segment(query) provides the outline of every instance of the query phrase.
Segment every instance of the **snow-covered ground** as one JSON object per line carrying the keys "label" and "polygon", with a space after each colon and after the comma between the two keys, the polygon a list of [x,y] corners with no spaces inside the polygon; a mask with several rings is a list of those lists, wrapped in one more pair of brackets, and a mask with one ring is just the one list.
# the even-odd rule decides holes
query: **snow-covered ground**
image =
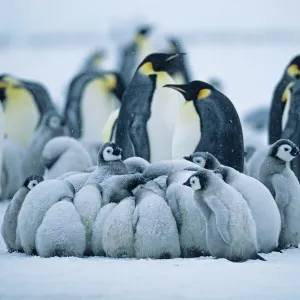
{"label": "snow-covered ground", "polygon": [[[283,254],[277,253],[263,255],[267,262],[257,261],[250,261],[243,263],[233,263],[223,259],[204,258],[194,259],[150,260],[144,260],[97,258],[48,258],[30,257],[23,254],[7,254],[2,238],[0,238],[0,299],[28,300],[43,299],[57,299],[68,300],[85,299],[152,300],[181,300],[185,299],[194,300],[242,300],[264,299],[270,300],[300,299],[299,279],[300,275],[300,249],[285,250]],[[0,225],[6,207],[7,203],[0,203]]]}

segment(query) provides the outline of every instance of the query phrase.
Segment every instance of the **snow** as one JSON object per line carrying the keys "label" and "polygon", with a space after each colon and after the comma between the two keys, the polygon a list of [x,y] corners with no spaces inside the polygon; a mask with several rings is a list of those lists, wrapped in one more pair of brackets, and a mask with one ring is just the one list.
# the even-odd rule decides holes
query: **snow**
{"label": "snow", "polygon": [[[43,299],[98,299],[147,300],[160,299],[167,300],[198,299],[213,300],[217,299],[232,300],[245,300],[262,299],[269,300],[298,299],[300,295],[299,283],[300,271],[300,254],[299,249],[293,249],[285,250],[283,254],[275,253],[264,255],[268,262],[250,261],[243,263],[233,263],[223,259],[204,258],[188,259],[156,260],[113,259],[97,257],[87,258],[50,258],[30,257],[24,254],[7,253],[2,238],[0,238],[0,299],[28,300]],[[0,203],[0,221],[1,223],[8,202]]]}

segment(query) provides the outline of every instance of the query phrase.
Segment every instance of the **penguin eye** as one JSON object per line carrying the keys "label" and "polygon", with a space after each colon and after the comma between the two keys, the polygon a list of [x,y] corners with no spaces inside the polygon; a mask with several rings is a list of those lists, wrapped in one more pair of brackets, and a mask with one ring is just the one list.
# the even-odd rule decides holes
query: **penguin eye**
{"label": "penguin eye", "polygon": [[193,180],[192,178],[191,183],[191,184],[195,184],[196,183],[194,178]]}
{"label": "penguin eye", "polygon": [[109,154],[113,153],[112,152],[112,149],[110,148],[108,148],[106,152]]}

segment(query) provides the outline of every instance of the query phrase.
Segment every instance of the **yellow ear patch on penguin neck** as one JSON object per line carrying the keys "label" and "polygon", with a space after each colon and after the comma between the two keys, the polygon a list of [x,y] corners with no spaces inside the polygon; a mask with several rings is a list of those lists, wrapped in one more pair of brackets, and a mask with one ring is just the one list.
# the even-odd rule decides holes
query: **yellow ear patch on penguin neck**
{"label": "yellow ear patch on penguin neck", "polygon": [[0,81],[0,88],[6,88],[7,87],[7,83],[2,81]]}
{"label": "yellow ear patch on penguin neck", "polygon": [[282,97],[282,102],[284,103],[288,101],[291,96],[291,88],[294,84],[294,82],[290,82],[285,89]]}
{"label": "yellow ear patch on penguin neck", "polygon": [[211,90],[209,89],[203,89],[201,90],[200,90],[198,94],[197,99],[202,99],[206,98],[211,94]]}
{"label": "yellow ear patch on penguin neck", "polygon": [[147,76],[150,75],[155,74],[155,72],[153,68],[153,66],[151,62],[148,62],[144,63],[139,69],[139,73],[140,71],[143,75]]}
{"label": "yellow ear patch on penguin neck", "polygon": [[298,66],[299,65],[293,64],[289,66],[287,70],[288,75],[292,77],[296,77],[295,76],[300,74],[300,70],[299,70]]}
{"label": "yellow ear patch on penguin neck", "polygon": [[110,74],[106,75],[105,74],[104,78],[106,86],[109,90],[111,90],[115,88],[116,88],[117,83],[116,78],[114,75]]}

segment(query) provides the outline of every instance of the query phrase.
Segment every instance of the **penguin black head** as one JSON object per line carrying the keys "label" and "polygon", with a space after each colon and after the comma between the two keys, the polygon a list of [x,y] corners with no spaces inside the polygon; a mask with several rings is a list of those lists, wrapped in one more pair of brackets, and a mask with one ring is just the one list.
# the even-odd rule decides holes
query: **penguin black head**
{"label": "penguin black head", "polygon": [[[12,76],[8,74],[3,74],[1,75],[0,76],[0,102],[4,103],[7,99],[6,92],[7,89],[13,82],[14,81]],[[12,81],[11,83],[9,82]]]}
{"label": "penguin black head", "polygon": [[168,54],[164,53],[154,53],[147,56],[138,67],[138,71],[142,74],[146,76],[152,75],[156,74],[160,72],[165,72],[167,73],[172,70],[173,66],[172,62],[176,59],[178,59],[184,55],[185,53]]}
{"label": "penguin black head", "polygon": [[298,55],[292,59],[288,66],[286,70],[286,72],[290,77],[294,77],[295,78],[299,76],[300,76],[300,55]]}
{"label": "penguin black head", "polygon": [[192,82],[185,84],[168,84],[163,86],[166,87],[171,88],[180,92],[184,97],[186,101],[196,100],[198,99],[199,100],[207,98],[215,88],[211,85],[205,82],[199,81],[192,81]]}
{"label": "penguin black head", "polygon": [[196,152],[188,156],[184,156],[183,158],[196,164],[203,168],[207,169],[212,170],[219,166],[220,164],[216,157],[211,154],[212,153],[206,152]]}
{"label": "penguin black head", "polygon": [[118,72],[108,72],[103,75],[103,79],[106,86],[110,92],[111,92],[121,101],[125,88],[125,86],[124,82],[122,78]]}
{"label": "penguin black head", "polygon": [[300,154],[299,149],[294,143],[289,140],[285,139],[280,139],[272,145],[271,146],[268,155],[272,157],[274,157],[280,160],[285,162],[289,162],[293,160],[293,159]]}
{"label": "penguin black head", "polygon": [[30,190],[38,184],[43,181],[44,181],[44,178],[42,176],[36,175],[32,175],[28,177],[27,177],[23,184],[23,187],[25,187]]}
{"label": "penguin black head", "polygon": [[149,25],[145,25],[143,26],[142,26],[138,28],[137,29],[136,36],[148,36],[151,32],[153,28],[151,28],[153,27]]}
{"label": "penguin black head", "polygon": [[112,142],[108,142],[104,144],[100,150],[98,156],[98,161],[99,163],[104,162],[108,162],[113,161],[122,160],[122,152],[123,150],[116,144]]}
{"label": "penguin black head", "polygon": [[210,180],[209,171],[205,170],[201,170],[192,175],[183,185],[191,187],[194,191],[200,190],[204,190],[208,187]]}

